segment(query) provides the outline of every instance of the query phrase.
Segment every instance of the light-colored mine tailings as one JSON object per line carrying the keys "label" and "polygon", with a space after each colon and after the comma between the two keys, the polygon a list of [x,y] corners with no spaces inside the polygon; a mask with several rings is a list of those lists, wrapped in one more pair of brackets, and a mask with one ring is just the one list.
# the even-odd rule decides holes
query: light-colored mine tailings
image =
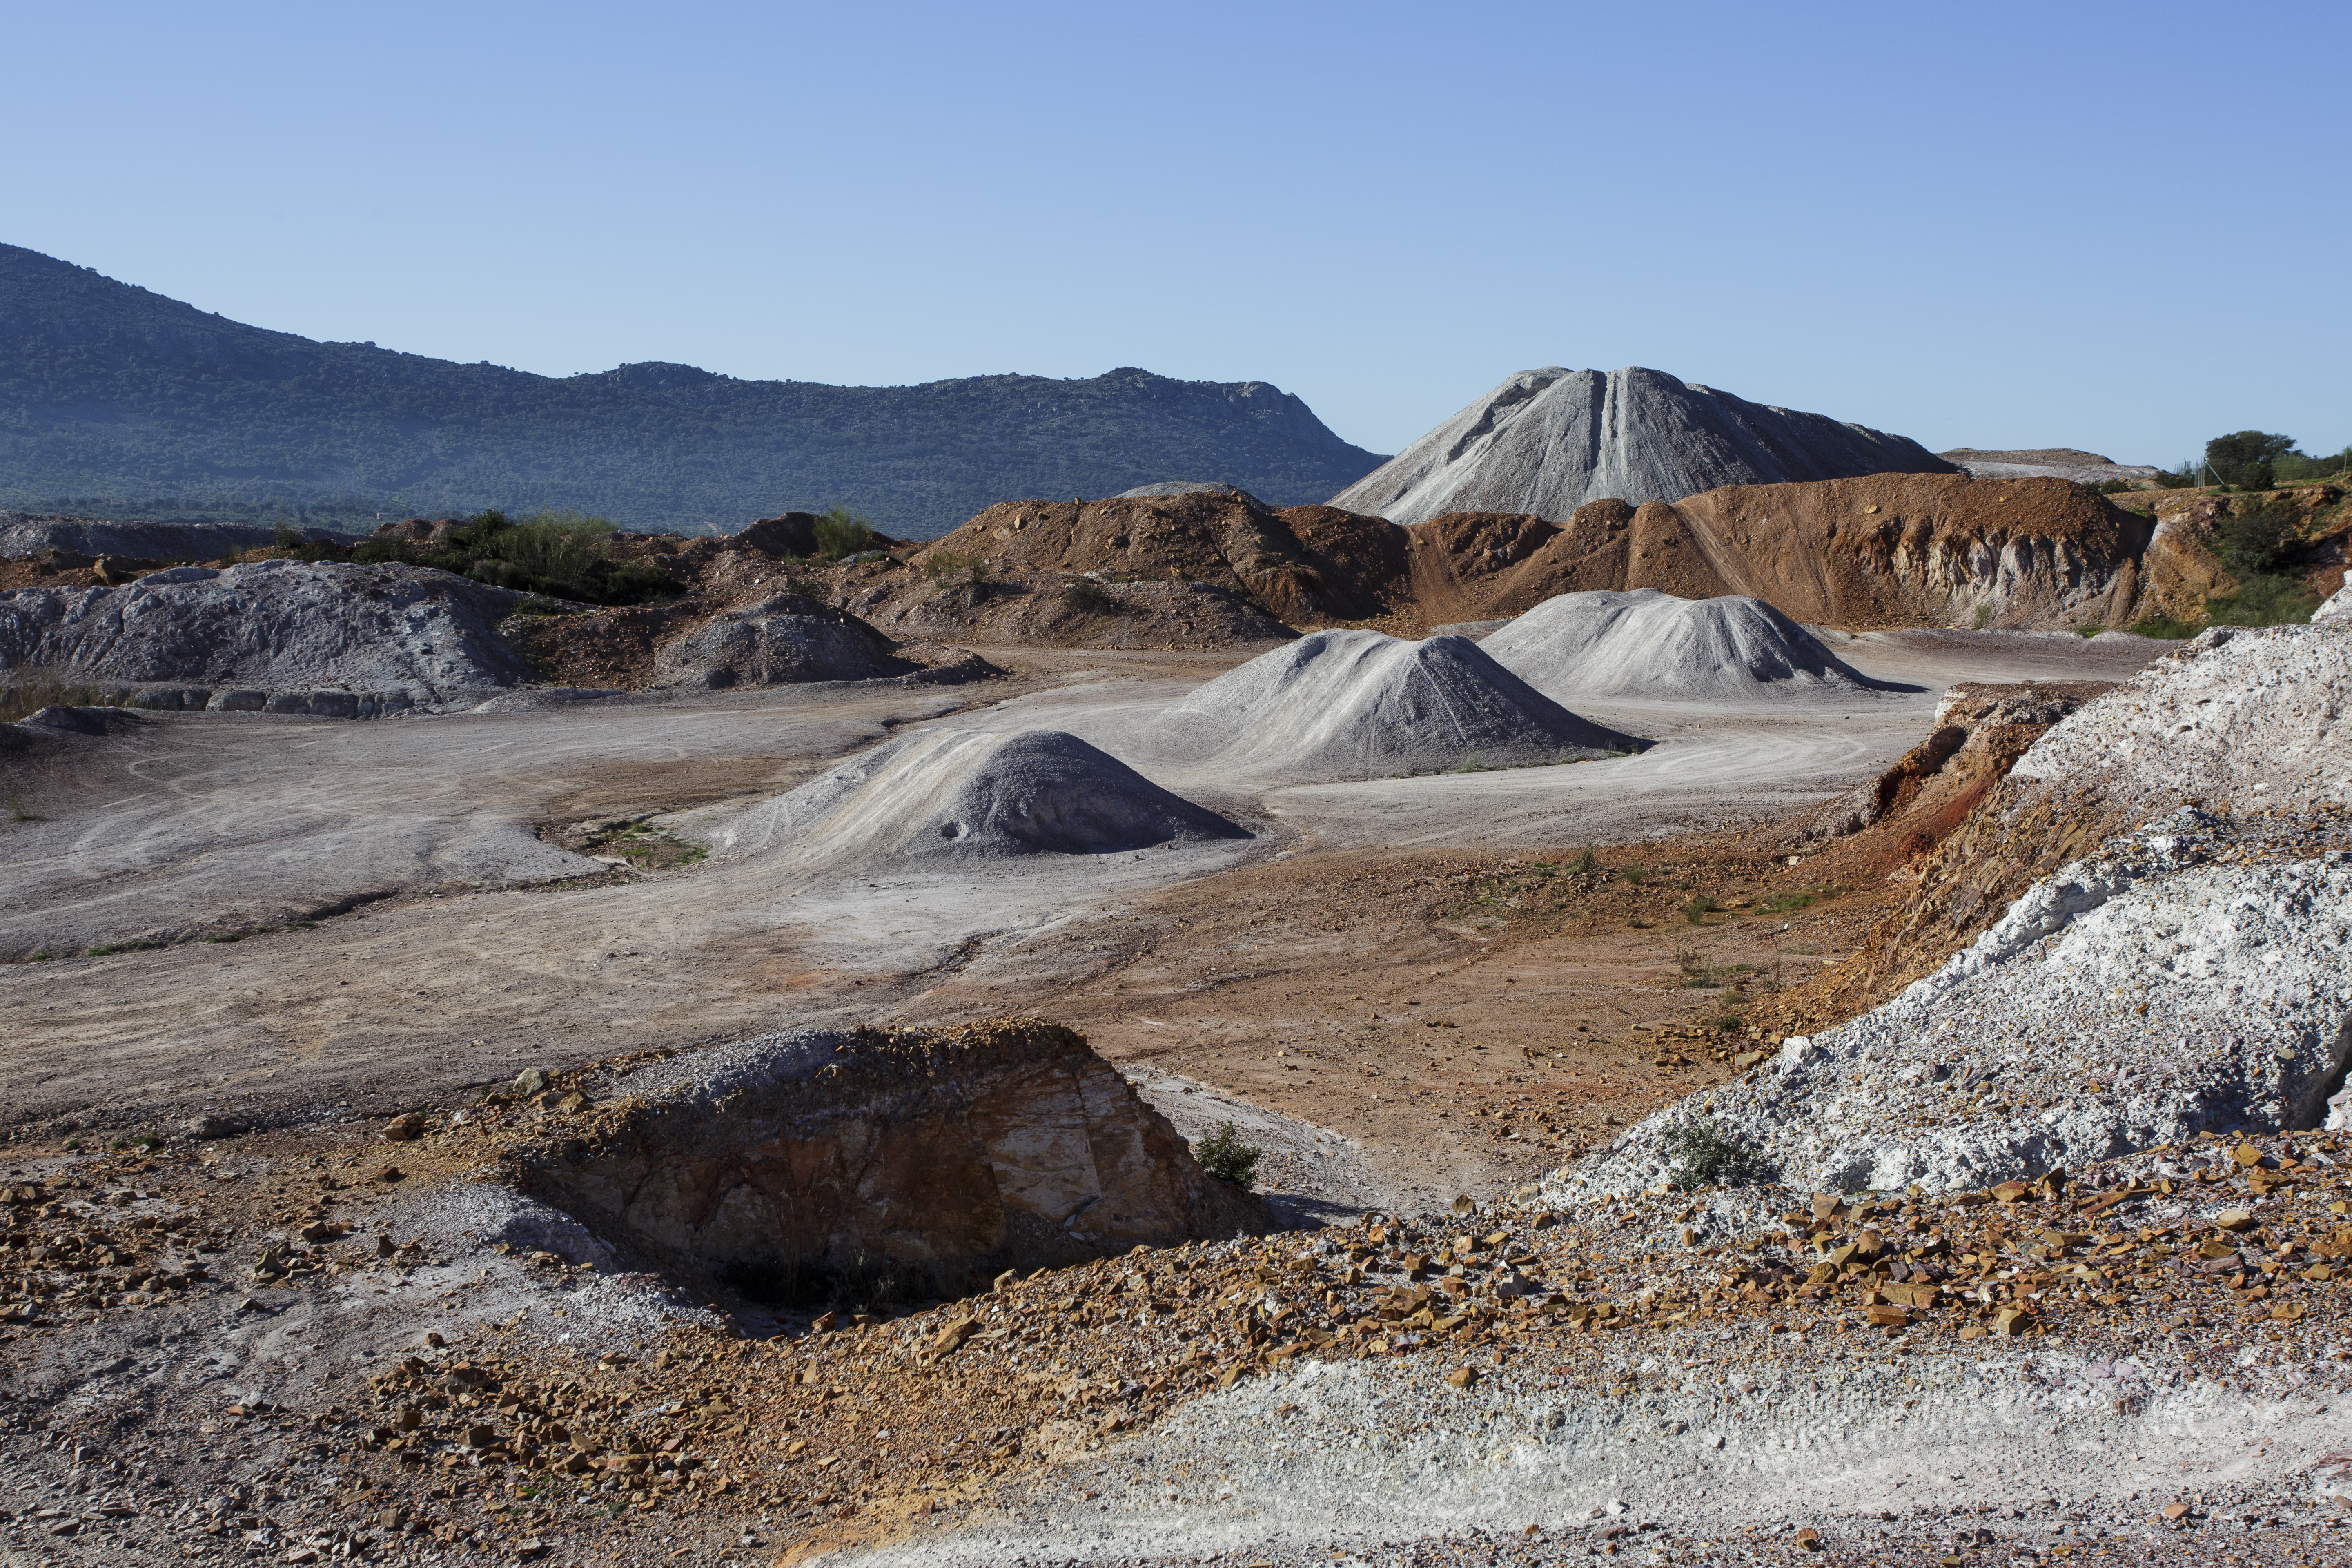
{"label": "light-colored mine tailings", "polygon": [[810,865],[867,869],[1045,855],[1096,855],[1250,836],[1231,822],[1160,787],[1116,759],[1066,732],[1041,730],[1002,732],[936,729],[887,740],[791,792],[717,826],[709,836],[722,858],[772,851]]}
{"label": "light-colored mine tailings", "polygon": [[1559,521],[1588,501],[1612,497],[1632,502],[1671,501],[1719,486],[1821,479],[1888,471],[1953,473],[1952,466],[1909,439],[1816,415],[1759,405],[1654,370],[1631,367],[1609,373],[1549,367],[1517,373],[1339,495],[1330,504],[1409,526],[1451,511],[1526,512]]}
{"label": "light-colored mine tailings", "polygon": [[1209,749],[1234,775],[1297,780],[1358,780],[1484,765],[1548,763],[1639,750],[1638,739],[1582,719],[1539,692],[1466,638],[1448,636],[1412,643],[1361,629],[1318,632],[1260,656],[1197,689],[1169,711],[1170,732]]}
{"label": "light-colored mine tailings", "polygon": [[1732,595],[1696,601],[1677,598],[1654,588],[1624,593],[1599,591],[1562,595],[1544,602],[1486,637],[1481,646],[1495,660],[1559,703],[1604,699],[1737,700],[1804,692],[1858,693],[1882,685],[1841,661],[1808,630],[1758,598]]}
{"label": "light-colored mine tailings", "polygon": [[251,710],[357,717],[413,707],[469,706],[530,679],[531,672],[495,629],[524,595],[443,573],[410,567],[271,560],[220,569],[189,566],[152,574],[122,587],[30,588],[0,595],[0,667],[46,668],[73,681],[132,689],[135,705],[165,709]]}
{"label": "light-colored mine tailings", "polygon": [[655,674],[664,685],[709,689],[833,680],[854,680],[905,675],[918,667],[896,655],[892,642],[856,616],[793,594],[782,594],[728,610],[663,645],[656,654]]}

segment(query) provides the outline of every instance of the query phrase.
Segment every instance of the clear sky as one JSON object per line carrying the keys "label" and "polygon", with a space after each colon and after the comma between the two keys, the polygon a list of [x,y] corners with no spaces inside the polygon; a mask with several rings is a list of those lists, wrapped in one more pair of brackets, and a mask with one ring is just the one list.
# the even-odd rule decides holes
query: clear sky
{"label": "clear sky", "polygon": [[1080,377],[1128,363],[1181,377],[1275,382],[1356,443],[1391,452],[1517,368],[1636,365],[1949,446],[2079,445],[2126,461],[2178,462],[2214,433],[2259,426],[2329,451],[2352,440],[2352,381],[2343,363],[2352,253],[2343,73],[2352,45],[2347,5],[62,5],[0,3],[8,84],[0,155],[0,237],[257,325],[560,375],[660,358],[745,376],[886,384],[1006,371]]}

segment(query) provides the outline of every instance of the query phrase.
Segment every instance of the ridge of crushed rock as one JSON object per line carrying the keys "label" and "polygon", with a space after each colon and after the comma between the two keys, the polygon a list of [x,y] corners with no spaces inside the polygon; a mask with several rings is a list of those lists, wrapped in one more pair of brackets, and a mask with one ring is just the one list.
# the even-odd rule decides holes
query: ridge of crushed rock
{"label": "ridge of crushed rock", "polygon": [[789,591],[730,607],[657,647],[655,657],[655,675],[663,684],[705,689],[833,680],[857,680],[906,675],[919,667],[897,655],[891,642],[862,619],[842,610]]}
{"label": "ridge of crushed rock", "polygon": [[273,698],[292,693],[306,704],[292,710],[316,711],[312,693],[336,692],[353,706],[363,698],[432,708],[469,705],[529,679],[530,670],[496,629],[522,595],[438,572],[409,567],[269,560],[222,568],[185,567],[152,574],[121,587],[28,588],[0,595],[0,666],[47,668],[72,680],[166,688],[175,697],[149,706],[269,710]]}

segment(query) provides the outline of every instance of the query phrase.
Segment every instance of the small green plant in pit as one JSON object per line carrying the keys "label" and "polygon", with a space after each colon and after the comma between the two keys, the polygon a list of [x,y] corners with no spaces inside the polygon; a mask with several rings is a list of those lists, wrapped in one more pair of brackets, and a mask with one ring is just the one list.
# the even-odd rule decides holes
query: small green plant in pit
{"label": "small green plant in pit", "polygon": [[1814,889],[1774,895],[1759,902],[1755,907],[1757,912],[1766,914],[1787,913],[1809,908],[1824,899],[1837,895],[1844,890],[1841,885],[1827,885]]}
{"label": "small green plant in pit", "polygon": [[9,816],[16,822],[36,822],[47,820],[36,813],[26,804],[21,796],[12,795],[6,797],[5,805]]}
{"label": "small green plant in pit", "polygon": [[1727,1008],[1705,1021],[1706,1026],[1717,1033],[1728,1033],[1736,1031],[1743,1026],[1745,1021],[1744,1015],[1736,1008]]}
{"label": "small green plant in pit", "polygon": [[959,597],[976,603],[988,588],[987,563],[979,556],[936,550],[925,554],[921,565],[923,575],[937,586],[941,597]]}
{"label": "small green plant in pit", "polygon": [[1709,1120],[1686,1120],[1676,1124],[1664,1136],[1665,1152],[1670,1161],[1669,1184],[1686,1192],[1704,1186],[1740,1187],[1756,1184],[1766,1178],[1767,1171],[1763,1160]]}
{"label": "small green plant in pit", "polygon": [[1565,868],[1571,874],[1580,876],[1591,873],[1598,862],[1592,849],[1587,848],[1580,851],[1568,862]]}
{"label": "small green plant in pit", "polygon": [[1975,608],[1973,615],[1973,629],[1983,630],[1990,628],[1994,617],[1994,609],[1990,604],[1979,604]]}
{"label": "small green plant in pit", "polygon": [[1693,898],[1683,906],[1682,912],[1687,923],[1694,925],[1704,925],[1704,917],[1717,909],[1717,902],[1710,895],[1700,894]]}
{"label": "small green plant in pit", "polygon": [[2143,618],[2131,624],[2128,629],[2135,635],[2154,639],[2180,640],[2195,637],[2201,628],[2195,625],[2168,616],[2160,615]]}
{"label": "small green plant in pit", "polygon": [[1623,868],[1620,873],[1627,882],[1639,886],[1644,879],[1647,873],[1643,868],[1638,865],[1633,865]]}
{"label": "small green plant in pit", "polygon": [[1234,1123],[1226,1121],[1195,1148],[1196,1156],[1203,1170],[1215,1178],[1248,1190],[1253,1185],[1255,1169],[1264,1151],[1243,1142]]}
{"label": "small green plant in pit", "polygon": [[1076,578],[1066,584],[1061,595],[1064,605],[1073,612],[1087,615],[1111,615],[1117,612],[1118,603],[1098,582],[1087,578]]}

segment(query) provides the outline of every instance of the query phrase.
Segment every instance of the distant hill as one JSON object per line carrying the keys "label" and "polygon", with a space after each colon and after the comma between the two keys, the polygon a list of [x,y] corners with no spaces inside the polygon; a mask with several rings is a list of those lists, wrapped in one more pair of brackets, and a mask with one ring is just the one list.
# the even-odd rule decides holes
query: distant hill
{"label": "distant hill", "polygon": [[784,510],[854,506],[892,533],[931,537],[1001,500],[1099,497],[1184,474],[1231,483],[1277,504],[1319,501],[1383,460],[1339,438],[1297,398],[1265,383],[1181,382],[1127,367],[1085,381],[1003,374],[887,388],[736,380],[682,364],[649,363],[563,379],[431,359],[361,343],[329,343],[244,325],[25,248],[0,246],[0,503],[27,508],[166,497],[233,513],[259,503],[428,513],[575,508],[631,527],[736,526]]}
{"label": "distant hill", "polygon": [[1670,501],[1726,486],[1832,479],[1882,472],[1953,473],[1956,467],[1906,438],[1816,415],[1757,404],[1654,370],[1633,367],[1608,373],[1549,367],[1516,374],[1366,478],[1332,497],[1331,505],[1409,525],[1450,512],[1529,513],[1561,523],[1589,500]]}

